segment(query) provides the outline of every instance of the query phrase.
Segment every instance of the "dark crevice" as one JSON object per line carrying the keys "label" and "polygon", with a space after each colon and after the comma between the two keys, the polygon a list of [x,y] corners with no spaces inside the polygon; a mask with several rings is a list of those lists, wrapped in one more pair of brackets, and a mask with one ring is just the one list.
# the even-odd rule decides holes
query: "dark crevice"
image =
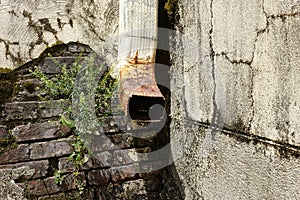
{"label": "dark crevice", "polygon": [[[215,59],[216,54],[214,48],[213,41],[214,21],[213,5],[215,1],[211,0],[210,6],[211,20],[211,28],[209,32],[209,36],[210,40],[209,45],[210,43],[210,48],[211,52],[210,53],[212,65],[212,76],[214,85],[213,88],[213,94],[212,98],[213,102],[213,109],[212,124],[215,126],[212,126],[217,128],[220,115],[218,108],[218,106],[216,100],[217,85],[216,84]],[[214,127],[212,130],[212,137],[214,140],[215,135],[217,131]]]}
{"label": "dark crevice", "polygon": [[48,159],[49,163],[49,167],[47,171],[47,175],[50,176],[54,176],[56,171],[58,170],[58,158],[50,158]]}

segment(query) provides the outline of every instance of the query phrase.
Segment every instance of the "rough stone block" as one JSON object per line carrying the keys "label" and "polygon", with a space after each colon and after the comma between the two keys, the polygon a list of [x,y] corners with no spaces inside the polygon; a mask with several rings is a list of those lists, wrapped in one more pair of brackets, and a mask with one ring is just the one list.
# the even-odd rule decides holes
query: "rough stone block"
{"label": "rough stone block", "polygon": [[65,64],[68,66],[72,64],[78,58],[76,57],[46,57],[42,62],[39,67],[39,70],[46,74],[57,74],[61,72],[62,66],[60,65]]}
{"label": "rough stone block", "polygon": [[94,185],[102,187],[104,189],[106,189],[109,183],[110,177],[110,172],[106,169],[100,169],[102,170],[97,170],[89,171],[88,174],[88,180],[90,185]]}
{"label": "rough stone block", "polygon": [[148,199],[147,197],[147,193],[144,181],[143,179],[137,179],[139,180],[135,180],[124,182],[121,186],[122,190],[120,191],[123,191],[116,195],[121,198],[124,199]]}
{"label": "rough stone block", "polygon": [[23,168],[9,170],[9,169],[0,170],[0,199],[10,200],[14,199],[18,199],[23,200],[24,198],[24,185],[20,184],[16,184],[14,180],[15,179],[24,175],[24,174],[28,174],[33,172],[32,171],[25,167],[21,167]]}
{"label": "rough stone block", "polygon": [[130,148],[135,146],[135,144],[134,137],[131,135],[123,133],[119,134],[106,136],[111,139],[111,142],[117,146],[117,147],[121,149],[126,148]]}
{"label": "rough stone block", "polygon": [[72,152],[71,141],[72,140],[63,140],[59,141],[43,142],[31,144],[30,149],[30,158],[34,160],[35,159],[47,158],[52,157],[58,157],[70,154]]}
{"label": "rough stone block", "polygon": [[88,162],[87,165],[92,166],[95,168],[102,167],[108,167],[112,166],[113,158],[113,156],[111,152],[105,151],[106,152],[95,153],[93,157],[91,158],[91,162]]}
{"label": "rough stone block", "polygon": [[34,171],[35,171],[33,175],[23,176],[22,178],[26,179],[35,178],[45,177],[47,173],[48,167],[49,169],[49,164],[48,160],[44,160],[40,161],[36,161],[23,163],[19,163],[6,165],[0,165],[0,169],[12,169],[19,168],[25,166],[29,167],[30,169],[34,169]]}
{"label": "rough stone block", "polygon": [[2,154],[0,156],[0,164],[6,164],[10,163],[21,162],[29,160],[29,146],[25,144],[23,145],[18,145],[16,148],[10,149]]}
{"label": "rough stone block", "polygon": [[87,53],[91,53],[92,51],[89,47],[81,45],[79,45],[76,43],[70,43],[68,46],[68,51],[72,52],[73,53],[83,53],[83,52]]}
{"label": "rough stone block", "polygon": [[39,199],[37,200],[61,200],[66,199],[65,194],[63,193],[59,193],[61,194],[49,195],[37,198]]}
{"label": "rough stone block", "polygon": [[48,192],[47,194],[51,194],[56,193],[60,191],[60,187],[56,184],[55,183],[55,177],[50,177],[48,178],[42,181],[44,181],[44,184]]}
{"label": "rough stone block", "polygon": [[107,135],[107,136],[103,134],[99,136],[94,136],[92,142],[91,147],[91,151],[94,152],[98,152],[112,150],[116,149],[131,148],[135,147],[135,142],[133,136],[123,133],[124,134]]}
{"label": "rough stone block", "polygon": [[135,149],[127,149],[125,150],[120,150],[114,151],[113,156],[113,162],[114,166],[125,165],[131,164],[135,162],[138,162],[138,157],[136,152]]}
{"label": "rough stone block", "polygon": [[145,185],[147,189],[147,191],[158,191],[163,189],[163,178],[160,173],[156,171],[157,172],[153,172],[149,173],[146,175],[143,174],[143,180],[145,180]]}
{"label": "rough stone block", "polygon": [[30,102],[23,102],[5,103],[4,105],[4,109],[2,113],[2,117],[4,117],[5,121],[16,120],[26,120],[30,119],[31,120],[36,119],[38,118],[38,114],[39,102],[32,101]]}
{"label": "rough stone block", "polygon": [[42,196],[48,194],[47,189],[43,181],[44,180],[36,179],[38,180],[29,181],[28,183],[28,187],[30,195],[37,196]]}
{"label": "rough stone block", "polygon": [[113,144],[110,138],[102,134],[102,135],[97,136],[93,136],[92,142],[90,146],[90,150],[93,152],[99,152],[106,151],[119,148],[117,146]]}
{"label": "rough stone block", "polygon": [[[81,170],[86,170],[98,168],[106,168],[112,166],[112,153],[107,151],[105,152],[95,153],[93,156],[89,157],[89,160],[81,166]],[[60,170],[67,173],[73,172],[75,170],[75,166],[73,162],[68,159],[68,157],[63,158],[59,159],[59,170]]]}
{"label": "rough stone block", "polygon": [[124,166],[118,167],[114,167],[110,169],[111,171],[111,173],[112,181],[116,182],[120,182],[121,181],[133,179],[139,176],[139,165],[135,164],[133,164],[131,165]]}
{"label": "rough stone block", "polygon": [[50,118],[59,116],[63,111],[63,109],[59,105],[63,103],[60,101],[52,101],[50,105],[46,102],[41,102],[39,108],[38,112],[38,116],[41,118]]}
{"label": "rough stone block", "polygon": [[[14,90],[17,91],[14,97],[13,96],[13,101],[34,101],[39,100],[39,95],[42,94],[42,91],[39,91],[37,88],[41,86],[43,84],[37,79],[28,78],[28,79],[18,81],[15,85],[17,86],[17,89]],[[21,77],[24,78],[26,77]]]}
{"label": "rough stone block", "polygon": [[7,136],[7,127],[5,126],[0,125],[0,140],[5,139]]}
{"label": "rough stone block", "polygon": [[59,170],[65,173],[69,173],[73,172],[76,168],[74,163],[67,158],[69,157],[63,157],[65,158],[60,158],[59,161],[59,165],[58,163]]}
{"label": "rough stone block", "polygon": [[82,172],[83,173],[79,173],[79,174],[76,178],[74,174],[71,174],[67,175],[63,181],[61,187],[60,185],[61,190],[65,192],[66,191],[70,191],[76,189],[76,180],[84,181],[82,182],[84,187],[86,186],[86,181],[84,173]]}
{"label": "rough stone block", "polygon": [[25,125],[20,126],[16,127],[12,130],[12,135],[16,137],[17,141],[29,141],[45,139],[52,138],[58,138],[66,136],[69,134],[70,130],[68,127],[61,125],[57,123],[52,123],[44,122],[46,123],[41,123]]}

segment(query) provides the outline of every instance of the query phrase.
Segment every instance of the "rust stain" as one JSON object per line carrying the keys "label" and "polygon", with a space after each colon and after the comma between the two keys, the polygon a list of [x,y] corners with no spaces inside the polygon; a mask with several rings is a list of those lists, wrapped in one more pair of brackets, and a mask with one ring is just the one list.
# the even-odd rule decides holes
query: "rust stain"
{"label": "rust stain", "polygon": [[127,60],[127,64],[123,65],[120,70],[120,89],[119,98],[121,106],[126,115],[129,113],[128,108],[129,99],[133,96],[139,96],[147,98],[156,97],[162,98],[164,101],[164,97],[161,93],[157,85],[155,78],[155,62],[145,60],[138,57],[138,52],[137,50],[134,57],[130,59],[129,57]]}

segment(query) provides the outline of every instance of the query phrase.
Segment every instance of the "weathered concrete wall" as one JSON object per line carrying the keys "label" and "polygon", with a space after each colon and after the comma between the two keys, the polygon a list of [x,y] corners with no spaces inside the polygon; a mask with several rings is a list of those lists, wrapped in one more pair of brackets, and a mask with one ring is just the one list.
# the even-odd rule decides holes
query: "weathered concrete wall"
{"label": "weathered concrete wall", "polygon": [[0,0],[0,67],[4,67],[15,68],[39,56],[46,48],[58,43],[79,42],[88,45],[96,51],[107,38],[113,34],[118,32],[118,1],[110,0],[102,0],[88,1],[82,0],[78,1],[70,0],[64,0],[60,1],[54,0],[35,0],[31,1],[17,0]]}
{"label": "weathered concrete wall", "polygon": [[[300,143],[300,95],[299,91],[300,83],[300,48],[300,2],[296,0],[291,1],[251,0],[242,1],[234,0],[190,0],[181,0],[179,4],[179,13],[180,19],[177,25],[177,32],[182,31],[188,40],[178,40],[175,49],[180,49],[181,54],[173,55],[172,78],[172,113],[173,121],[170,134],[174,137],[178,135],[184,139],[175,142],[173,146],[174,150],[181,146],[186,148],[184,156],[175,162],[176,168],[184,183],[186,199],[197,199],[201,197],[205,199],[238,199],[243,198],[258,199],[265,198],[269,199],[278,198],[283,199],[300,197],[299,159]],[[214,124],[223,129],[211,129]],[[191,48],[190,42],[196,44],[197,48]],[[192,141],[192,147],[186,141]]]}

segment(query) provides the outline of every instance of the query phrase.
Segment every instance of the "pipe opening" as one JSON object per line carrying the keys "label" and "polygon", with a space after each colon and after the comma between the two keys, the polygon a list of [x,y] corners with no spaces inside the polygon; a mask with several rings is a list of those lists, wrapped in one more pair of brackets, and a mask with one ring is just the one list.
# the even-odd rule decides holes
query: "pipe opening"
{"label": "pipe opening", "polygon": [[163,97],[152,97],[146,96],[132,95],[129,100],[128,108],[128,112],[132,120],[144,120],[155,121],[162,120],[164,116],[164,107],[165,101]]}

